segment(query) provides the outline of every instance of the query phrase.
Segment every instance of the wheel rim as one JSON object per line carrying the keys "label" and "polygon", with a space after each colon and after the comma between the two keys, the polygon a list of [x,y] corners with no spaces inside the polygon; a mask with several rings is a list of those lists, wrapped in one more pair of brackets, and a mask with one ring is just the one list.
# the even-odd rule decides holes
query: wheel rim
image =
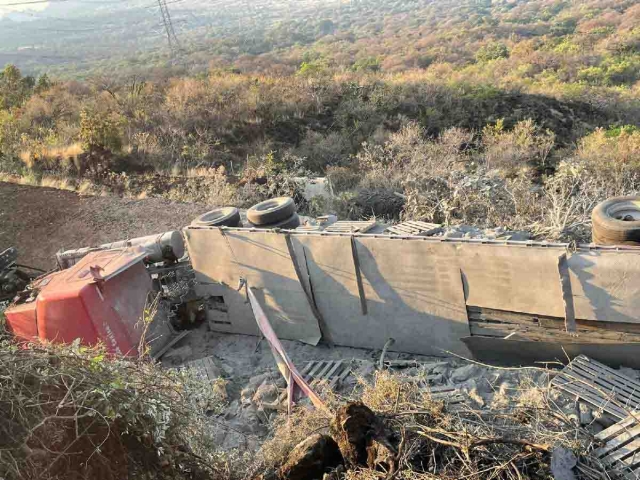
{"label": "wheel rim", "polygon": [[612,205],[605,210],[606,215],[614,219],[627,222],[640,222],[640,201],[628,201]]}

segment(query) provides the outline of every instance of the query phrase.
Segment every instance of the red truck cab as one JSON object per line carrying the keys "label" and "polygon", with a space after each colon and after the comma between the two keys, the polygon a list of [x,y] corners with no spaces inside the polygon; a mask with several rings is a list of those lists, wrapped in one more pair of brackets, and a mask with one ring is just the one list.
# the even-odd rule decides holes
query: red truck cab
{"label": "red truck cab", "polygon": [[52,273],[35,281],[30,295],[24,295],[5,311],[7,329],[19,338],[30,341],[38,340],[60,343],[70,343],[77,339],[84,345],[104,344],[108,352],[123,355],[137,355],[144,327],[143,317],[148,294],[152,287],[150,277],[143,263],[146,253],[142,248],[132,247],[123,249],[92,252],[69,269]]}

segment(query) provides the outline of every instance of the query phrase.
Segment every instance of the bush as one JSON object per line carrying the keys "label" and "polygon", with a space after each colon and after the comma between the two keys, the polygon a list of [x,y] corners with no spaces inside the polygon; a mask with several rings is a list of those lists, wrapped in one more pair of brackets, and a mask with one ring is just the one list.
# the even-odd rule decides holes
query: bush
{"label": "bush", "polygon": [[85,147],[90,150],[95,149],[106,149],[115,152],[120,152],[123,146],[123,137],[122,130],[124,125],[124,121],[117,113],[102,113],[94,112],[84,109],[80,115],[80,137],[83,142]]}
{"label": "bush", "polygon": [[509,174],[526,167],[536,167],[543,168],[547,167],[549,156],[555,143],[555,135],[549,131],[544,131],[537,127],[531,119],[516,123],[512,131],[505,131],[504,122],[500,120],[493,126],[484,127],[482,140],[485,150],[485,162],[489,168],[494,168],[502,170]]}
{"label": "bush", "polygon": [[486,62],[503,58],[508,58],[509,52],[505,44],[499,43],[492,43],[479,48],[476,54],[476,60],[479,62]]}
{"label": "bush", "polygon": [[102,350],[83,348],[78,345],[22,348],[3,340],[0,344],[0,424],[3,434],[0,444],[0,476],[17,480],[36,479],[99,478],[103,479],[148,478],[168,479],[185,478],[185,472],[193,479],[221,479],[226,477],[226,467],[214,454],[203,411],[218,408],[224,400],[216,390],[192,378],[190,374],[168,371],[144,360],[135,361],[109,357]]}

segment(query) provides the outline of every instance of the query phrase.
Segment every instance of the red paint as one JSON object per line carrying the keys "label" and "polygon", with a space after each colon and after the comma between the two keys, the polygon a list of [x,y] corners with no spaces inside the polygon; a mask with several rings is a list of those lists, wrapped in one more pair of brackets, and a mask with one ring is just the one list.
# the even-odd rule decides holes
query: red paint
{"label": "red paint", "polygon": [[151,280],[142,262],[145,252],[137,247],[120,250],[93,252],[69,269],[51,274],[37,282],[34,287],[40,290],[35,301],[12,306],[5,311],[8,329],[21,339],[32,340],[36,337],[43,340],[68,344],[79,338],[83,345],[94,345],[100,342],[104,343],[108,352],[126,355],[138,355],[138,347],[143,330],[141,322],[148,293],[151,289]]}

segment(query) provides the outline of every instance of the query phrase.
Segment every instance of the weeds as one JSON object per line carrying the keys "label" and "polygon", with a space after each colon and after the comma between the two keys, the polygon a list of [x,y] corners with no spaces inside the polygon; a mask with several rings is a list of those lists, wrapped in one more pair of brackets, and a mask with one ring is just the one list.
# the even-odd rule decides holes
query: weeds
{"label": "weeds", "polygon": [[217,401],[217,393],[184,373],[166,371],[147,361],[133,361],[109,357],[99,348],[85,348],[76,343],[71,346],[32,346],[26,350],[5,341],[0,344],[0,426],[4,439],[0,453],[0,477],[15,479],[110,478],[183,478],[187,471],[193,479],[229,478],[225,465],[214,453],[214,448],[208,436],[203,408]]}
{"label": "weeds", "polygon": [[[429,480],[450,480],[463,478],[530,479],[549,479],[552,452],[559,448],[574,452],[581,467],[588,467],[591,472],[605,475],[602,466],[590,456],[591,436],[566,418],[555,406],[546,386],[550,372],[541,369],[532,373],[524,370],[510,374],[510,381],[495,386],[491,401],[483,408],[477,408],[473,388],[466,403],[459,407],[431,398],[425,386],[426,379],[422,374],[407,376],[387,371],[378,371],[371,382],[358,378],[358,386],[350,396],[341,400],[359,410],[370,408],[382,424],[375,427],[364,425],[363,433],[347,432],[350,439],[368,438],[365,458],[347,460],[342,473],[333,473],[331,478],[355,480],[394,478]],[[326,420],[318,418],[305,408],[300,408],[287,426],[283,424],[274,432],[274,439],[266,443],[261,452],[262,468],[268,472],[283,463],[296,443],[319,431],[327,433]],[[341,418],[340,426],[352,428],[356,417]],[[491,378],[506,378],[504,373],[487,373]],[[333,422],[330,432],[338,442]],[[343,415],[345,408],[338,408],[337,415]]]}

